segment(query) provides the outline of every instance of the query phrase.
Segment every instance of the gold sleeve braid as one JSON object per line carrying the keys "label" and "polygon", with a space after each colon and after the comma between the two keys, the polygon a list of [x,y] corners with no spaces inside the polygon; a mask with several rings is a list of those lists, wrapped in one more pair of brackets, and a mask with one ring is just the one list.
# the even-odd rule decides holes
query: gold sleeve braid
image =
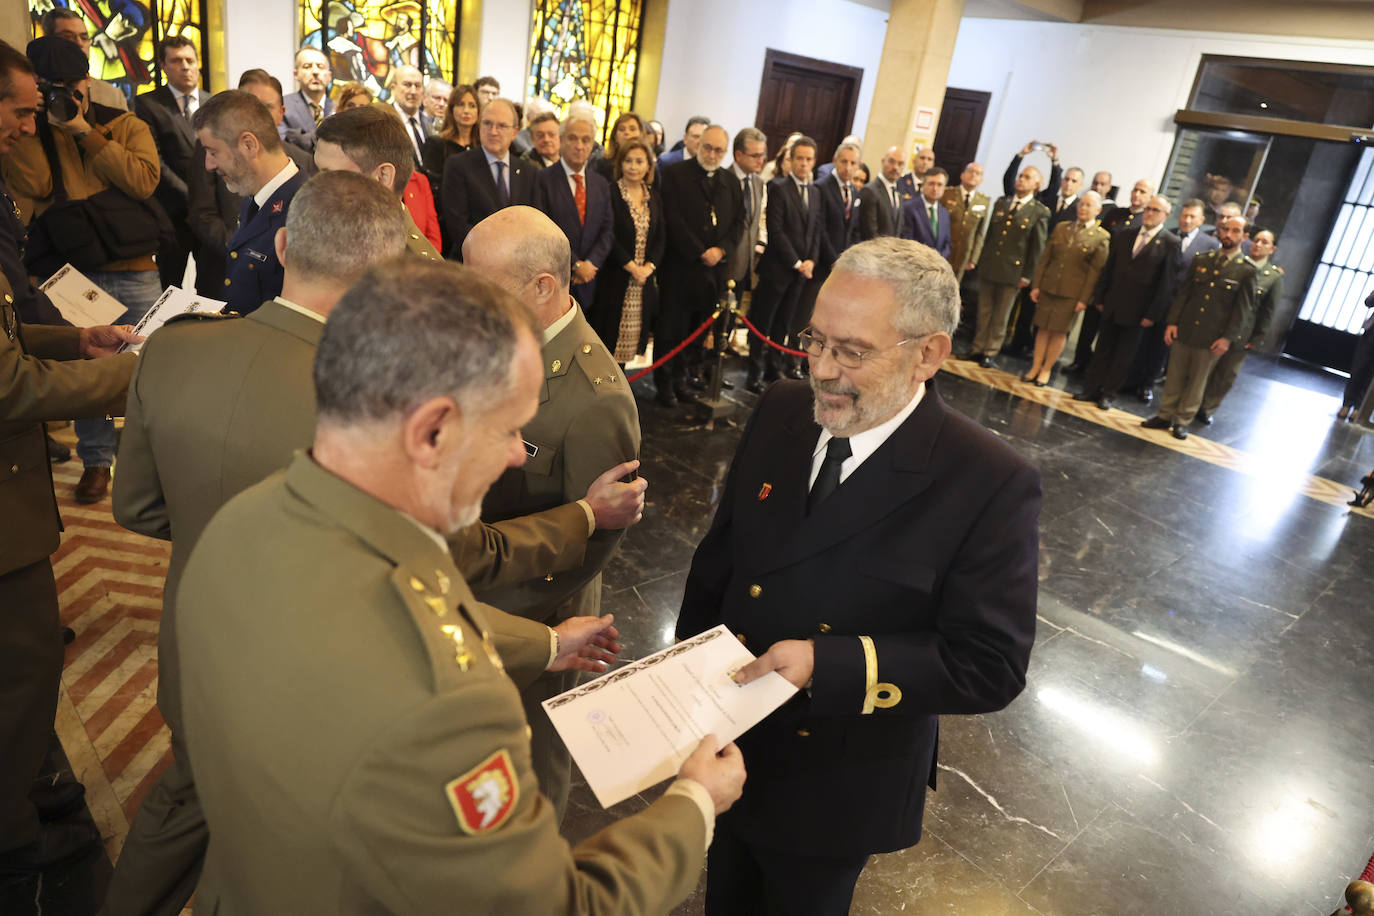
{"label": "gold sleeve braid", "polygon": [[864,651],[866,672],[865,697],[861,714],[866,715],[872,714],[876,708],[894,708],[901,700],[901,691],[895,684],[878,682],[878,663],[876,651],[872,638],[868,636],[858,636]]}

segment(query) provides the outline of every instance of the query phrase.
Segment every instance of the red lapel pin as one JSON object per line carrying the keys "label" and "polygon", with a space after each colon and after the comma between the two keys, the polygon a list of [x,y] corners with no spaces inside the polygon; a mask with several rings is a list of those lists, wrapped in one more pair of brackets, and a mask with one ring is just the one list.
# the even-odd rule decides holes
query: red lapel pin
{"label": "red lapel pin", "polygon": [[759,501],[765,500],[771,492],[772,488],[772,483],[764,483],[761,487],[757,497]]}
{"label": "red lapel pin", "polygon": [[283,208],[283,201],[276,201],[272,207],[271,212],[275,214],[277,213],[281,213]]}

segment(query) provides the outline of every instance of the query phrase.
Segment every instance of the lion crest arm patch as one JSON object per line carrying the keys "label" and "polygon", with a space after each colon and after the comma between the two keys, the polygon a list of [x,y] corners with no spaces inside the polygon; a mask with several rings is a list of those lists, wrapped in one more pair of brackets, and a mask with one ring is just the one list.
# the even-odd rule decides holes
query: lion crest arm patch
{"label": "lion crest arm patch", "polygon": [[454,811],[461,829],[469,835],[480,835],[496,830],[505,823],[513,812],[519,799],[519,787],[509,752],[502,748],[462,775],[446,784],[444,788],[446,797]]}

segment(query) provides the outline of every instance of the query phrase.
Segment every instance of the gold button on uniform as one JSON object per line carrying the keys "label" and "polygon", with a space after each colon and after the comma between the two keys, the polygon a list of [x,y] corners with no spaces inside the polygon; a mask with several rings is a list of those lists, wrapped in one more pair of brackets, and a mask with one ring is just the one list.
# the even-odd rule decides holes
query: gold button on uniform
{"label": "gold button on uniform", "polygon": [[237,251],[231,251],[229,255],[230,259],[237,259],[239,255]]}
{"label": "gold button on uniform", "polygon": [[20,466],[16,464],[11,466],[11,472],[14,474],[18,474],[20,470]]}
{"label": "gold button on uniform", "polygon": [[747,645],[746,635],[742,633],[738,633],[737,636],[738,641],[742,644]]}
{"label": "gold button on uniform", "polygon": [[421,592],[425,591],[425,585],[422,580],[421,580],[416,577],[412,576],[409,581],[410,586],[414,591]]}
{"label": "gold button on uniform", "polygon": [[6,293],[4,297],[7,304],[12,304],[14,300],[12,294]]}
{"label": "gold button on uniform", "polygon": [[591,352],[592,348],[590,344],[584,344],[582,347],[582,354],[588,354]]}
{"label": "gold button on uniform", "polygon": [[224,281],[224,286],[227,286],[226,287],[231,285],[231,280],[227,277]]}
{"label": "gold button on uniform", "polygon": [[797,735],[801,737],[809,737],[811,733],[806,729],[797,729]]}
{"label": "gold button on uniform", "polygon": [[759,598],[763,591],[761,586],[757,584],[754,584],[749,587],[748,592],[751,598]]}
{"label": "gold button on uniform", "polygon": [[829,633],[833,630],[830,624],[824,623],[820,623],[818,629],[823,633]]}

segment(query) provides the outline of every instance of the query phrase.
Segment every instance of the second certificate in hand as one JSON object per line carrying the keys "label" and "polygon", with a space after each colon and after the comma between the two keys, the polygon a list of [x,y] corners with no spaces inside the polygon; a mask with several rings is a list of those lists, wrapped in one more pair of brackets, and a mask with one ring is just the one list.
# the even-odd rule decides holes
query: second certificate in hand
{"label": "second certificate in hand", "polygon": [[793,696],[798,689],[774,671],[743,687],[732,680],[732,675],[755,657],[722,625],[572,689],[542,704],[599,801],[607,808],[675,774],[705,734],[716,734],[723,743],[734,740]]}

